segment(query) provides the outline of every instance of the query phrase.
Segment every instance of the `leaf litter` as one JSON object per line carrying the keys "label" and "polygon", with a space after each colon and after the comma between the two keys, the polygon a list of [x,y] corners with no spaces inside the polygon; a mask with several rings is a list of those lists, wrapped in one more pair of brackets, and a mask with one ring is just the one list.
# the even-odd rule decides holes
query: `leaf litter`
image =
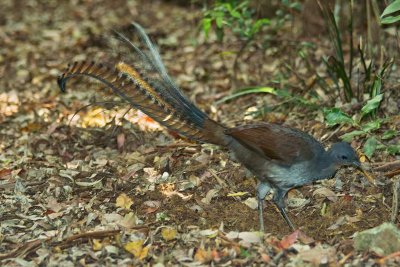
{"label": "leaf litter", "polygon": [[[384,182],[381,188],[368,188],[348,170],[342,174],[343,187],[338,189],[329,180],[320,185],[307,186],[289,194],[290,215],[301,230],[291,233],[275,208],[268,202],[265,212],[267,234],[258,233],[254,179],[222,150],[209,145],[197,145],[178,139],[140,112],[119,107],[105,108],[91,106],[82,110],[92,96],[91,92],[98,84],[78,81],[70,83],[74,90],[61,96],[55,83],[58,73],[73,56],[75,60],[105,55],[106,51],[95,39],[112,25],[126,25],[134,18],[138,18],[162,46],[168,69],[186,92],[195,92],[191,96],[203,109],[216,100],[213,95],[226,96],[232,84],[219,54],[219,46],[202,41],[195,47],[187,41],[193,32],[191,25],[202,16],[199,9],[189,11],[172,3],[139,1],[82,1],[75,6],[62,1],[26,1],[22,3],[6,0],[2,4],[0,28],[1,62],[5,67],[0,67],[0,150],[0,265],[50,265],[56,266],[81,265],[151,265],[160,266],[181,264],[186,266],[229,265],[342,264],[374,264],[377,256],[364,257],[362,253],[349,250],[337,240],[351,241],[354,233],[377,226],[390,217],[390,185]],[[254,112],[260,101],[244,97],[236,103],[208,107],[211,116],[227,124],[255,116],[245,114],[246,110]],[[268,73],[275,73],[285,57],[261,64]],[[269,115],[274,120],[286,120],[296,127],[302,123],[276,112]],[[250,80],[245,73],[251,73],[252,65],[242,62],[243,81]],[[390,256],[385,262],[395,264],[397,256]],[[321,127],[307,125],[320,135]]]}

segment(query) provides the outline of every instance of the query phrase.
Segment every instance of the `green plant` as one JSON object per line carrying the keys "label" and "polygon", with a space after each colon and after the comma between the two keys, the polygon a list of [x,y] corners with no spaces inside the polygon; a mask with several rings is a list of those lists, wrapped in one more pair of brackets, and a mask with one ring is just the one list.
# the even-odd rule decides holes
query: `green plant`
{"label": "green plant", "polygon": [[391,154],[400,154],[400,144],[387,145],[383,142],[395,138],[399,133],[394,129],[387,130],[382,134],[376,133],[381,129],[382,124],[386,123],[390,124],[390,119],[384,119],[376,118],[369,120],[363,119],[372,113],[373,113],[380,104],[383,98],[381,93],[368,101],[361,109],[361,113],[356,116],[352,117],[347,114],[338,108],[324,109],[325,122],[327,126],[348,125],[356,129],[339,137],[345,141],[351,141],[354,137],[363,136],[367,137],[366,141],[364,142],[363,149],[364,154],[370,159],[377,149],[384,149]]}
{"label": "green plant", "polygon": [[249,1],[228,0],[224,1],[221,0],[216,2],[212,8],[204,12],[204,16],[202,20],[202,27],[206,36],[208,36],[210,29],[214,26],[218,40],[222,42],[224,38],[224,31],[228,28],[230,29],[242,39],[246,41],[252,40],[257,33],[261,30],[263,26],[270,24],[270,19],[264,18],[256,19],[254,15],[255,10],[249,7]]}
{"label": "green plant", "polygon": [[[342,39],[338,24],[334,15],[328,4],[324,1],[323,3],[317,1],[318,5],[319,5],[323,15],[326,24],[328,29],[330,39],[333,44],[336,56],[331,56],[328,60],[324,60],[329,72],[334,80],[337,88],[340,88],[339,82],[341,79],[343,86],[343,94],[346,102],[350,102],[354,95],[353,90],[351,84],[351,76],[353,65],[353,61],[354,55],[351,43],[349,65],[347,71],[345,65],[343,48],[342,43]],[[352,40],[352,13],[349,25],[350,33],[350,40]],[[352,1],[349,8],[352,10]]]}
{"label": "green plant", "polygon": [[297,12],[301,12],[302,6],[302,4],[297,0],[282,0],[278,2],[278,8],[275,13],[275,15],[273,19],[273,24],[275,29],[278,29],[284,25],[287,21],[291,21],[293,18],[293,13]]}
{"label": "green plant", "polygon": [[[354,98],[361,102],[364,94],[368,94],[371,100],[380,94],[383,86],[384,80],[389,74],[394,60],[389,59],[384,62],[380,68],[375,68],[375,60],[370,59],[368,65],[361,39],[356,51],[353,47],[353,1],[349,2],[350,17],[348,26],[349,38],[350,42],[349,61],[347,65],[344,59],[343,40],[336,18],[326,2],[322,2],[318,1],[321,10],[325,20],[329,33],[330,38],[333,44],[335,52],[335,56],[331,56],[328,60],[324,60],[330,75],[335,82],[337,89],[343,88],[344,101],[349,102]],[[355,81],[351,74],[355,71],[354,64],[356,60],[360,63],[363,75],[358,76],[359,80]],[[375,118],[378,107],[369,114]],[[359,58],[356,58],[356,52],[358,50]],[[358,73],[361,72],[357,68]]]}
{"label": "green plant", "polygon": [[254,87],[244,88],[237,91],[232,94],[225,97],[224,97],[215,103],[218,104],[219,104],[238,97],[249,94],[262,93],[266,93],[274,95],[279,95],[280,93],[280,91],[275,89],[271,87],[257,86],[259,87]]}
{"label": "green plant", "polygon": [[390,5],[386,7],[382,14],[380,18],[382,24],[392,24],[397,22],[400,21],[400,15],[394,16],[392,15],[395,13],[400,11],[400,0],[394,0]]}
{"label": "green plant", "polygon": [[266,113],[278,107],[282,107],[282,105],[292,103],[292,104],[304,106],[310,109],[315,110],[319,108],[319,105],[315,104],[314,102],[304,98],[300,96],[295,96],[289,93],[288,91],[280,89],[276,89],[272,87],[264,86],[258,86],[245,88],[240,89],[229,95],[224,97],[215,103],[220,104],[245,95],[254,94],[268,94],[273,95],[282,100],[277,104],[273,106],[266,106],[253,112],[246,114],[255,117],[262,116]]}
{"label": "green plant", "polygon": [[249,1],[229,0],[221,0],[216,2],[212,8],[205,11],[202,21],[202,28],[207,38],[211,29],[214,29],[219,41],[223,42],[226,30],[228,29],[238,36],[242,43],[240,48],[236,54],[233,67],[236,78],[236,72],[238,64],[238,60],[246,48],[251,42],[257,34],[261,31],[263,27],[270,24],[270,20],[266,18],[256,18],[254,9],[249,6]]}

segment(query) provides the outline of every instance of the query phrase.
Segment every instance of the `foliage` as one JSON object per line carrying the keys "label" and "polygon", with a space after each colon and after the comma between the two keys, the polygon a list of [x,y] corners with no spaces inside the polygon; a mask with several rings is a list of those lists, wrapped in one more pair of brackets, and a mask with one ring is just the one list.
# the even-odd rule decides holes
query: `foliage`
{"label": "foliage", "polygon": [[389,140],[397,136],[398,132],[394,129],[387,130],[382,134],[378,135],[378,132],[383,124],[386,123],[390,124],[390,119],[379,119],[373,118],[372,120],[364,121],[366,116],[374,112],[379,105],[383,98],[382,93],[369,100],[364,106],[363,106],[359,115],[354,118],[350,116],[338,108],[324,109],[325,122],[327,126],[344,125],[350,125],[356,129],[341,136],[344,141],[351,141],[354,137],[361,136],[366,136],[367,138],[363,146],[363,151],[368,158],[371,158],[375,151],[375,150],[380,148],[384,149],[391,154],[400,154],[400,144],[386,145],[382,142],[385,140]]}
{"label": "foliage", "polygon": [[262,86],[258,87],[254,87],[244,88],[239,90],[234,93],[223,98],[216,102],[219,104],[238,97],[249,94],[260,93],[268,93],[274,95],[278,95],[278,91],[275,89],[271,87],[266,87]]}
{"label": "foliage", "polygon": [[224,32],[228,27],[243,40],[248,41],[254,38],[255,35],[265,26],[270,24],[270,20],[266,18],[255,19],[254,16],[255,10],[249,7],[249,1],[227,0],[221,0],[216,2],[212,8],[205,11],[202,21],[202,28],[207,37],[212,26],[215,30],[218,40],[222,42],[224,38]]}
{"label": "foliage", "polygon": [[350,57],[349,75],[346,70],[343,53],[341,32],[340,31],[334,15],[332,11],[326,2],[322,4],[318,1],[321,10],[326,24],[329,32],[329,36],[334,46],[336,57],[332,56],[325,62],[328,67],[328,71],[332,74],[335,74],[334,78],[340,79],[343,84],[343,90],[346,102],[349,102],[353,96],[353,93],[350,82],[351,77],[352,61],[353,54],[351,50]]}
{"label": "foliage", "polygon": [[220,104],[245,95],[254,94],[269,94],[277,97],[283,100],[277,104],[272,106],[264,106],[264,108],[254,110],[246,114],[251,116],[256,117],[261,116],[270,111],[278,107],[282,107],[282,105],[290,103],[296,105],[304,106],[311,110],[316,110],[320,107],[313,101],[300,96],[294,95],[286,90],[273,88],[268,86],[257,86],[253,87],[249,87],[240,89],[229,95],[224,97],[216,102],[216,104]]}
{"label": "foliage", "polygon": [[[353,46],[353,6],[351,1],[349,6],[350,18],[348,27],[350,43],[350,49],[348,67],[344,61],[343,40],[336,18],[326,2],[322,2],[318,1],[321,10],[325,20],[329,33],[330,38],[335,50],[335,56],[331,56],[328,60],[324,60],[329,73],[335,82],[337,88],[343,88],[344,101],[349,102],[355,97],[360,101],[363,95],[364,94],[368,94],[371,99],[380,94],[383,84],[384,78],[386,78],[390,71],[393,63],[392,59],[387,59],[379,69],[374,66],[374,61],[372,58],[367,65],[367,62],[363,46],[361,40],[358,46],[359,60],[362,66],[364,75],[361,81],[362,91],[358,89],[359,83],[356,89],[352,81],[353,63],[356,59],[356,52]],[[378,105],[372,115],[375,116]]]}
{"label": "foliage", "polygon": [[386,7],[381,16],[381,23],[384,24],[392,24],[397,22],[400,21],[400,15],[394,16],[392,15],[395,13],[400,11],[400,0],[394,0],[390,5]]}
{"label": "foliage", "polygon": [[292,15],[293,11],[301,12],[302,6],[300,2],[296,0],[281,0],[280,3],[280,7],[277,11],[276,9],[275,17],[273,18],[275,27],[280,27],[284,25],[284,23],[293,19]]}
{"label": "foliage", "polygon": [[[341,80],[343,85],[343,94],[347,103],[354,97],[353,90],[351,84],[351,76],[353,60],[354,54],[353,53],[352,44],[351,43],[349,66],[348,67],[348,72],[346,69],[342,42],[342,38],[337,21],[334,15],[327,2],[323,2],[317,1],[319,5],[322,12],[325,23],[327,26],[330,38],[335,50],[335,56],[331,56],[328,60],[325,60],[325,65],[326,63],[329,72],[336,83],[337,88],[340,88],[338,80]],[[352,13],[351,15],[349,29],[353,30],[352,29]],[[350,5],[350,9],[352,10],[352,5]],[[352,40],[352,36],[350,36],[351,41]]]}

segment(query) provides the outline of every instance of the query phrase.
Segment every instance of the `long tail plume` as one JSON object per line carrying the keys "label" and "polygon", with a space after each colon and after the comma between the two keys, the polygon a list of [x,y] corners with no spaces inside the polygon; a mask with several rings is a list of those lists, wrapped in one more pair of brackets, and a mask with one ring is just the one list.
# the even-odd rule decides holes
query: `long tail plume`
{"label": "long tail plume", "polygon": [[141,26],[133,22],[133,26],[139,36],[144,49],[140,49],[123,34],[115,31],[115,33],[119,41],[123,44],[135,58],[135,63],[131,64],[121,60],[117,63],[110,66],[93,62],[82,61],[71,64],[58,79],[58,84],[61,90],[65,92],[67,80],[75,76],[87,76],[98,80],[106,85],[116,94],[132,106],[141,110],[152,118],[168,128],[177,132],[189,138],[202,142],[207,142],[221,145],[225,144],[223,132],[225,128],[216,122],[212,120],[189,100],[186,98],[167,73],[160,56],[158,52]]}

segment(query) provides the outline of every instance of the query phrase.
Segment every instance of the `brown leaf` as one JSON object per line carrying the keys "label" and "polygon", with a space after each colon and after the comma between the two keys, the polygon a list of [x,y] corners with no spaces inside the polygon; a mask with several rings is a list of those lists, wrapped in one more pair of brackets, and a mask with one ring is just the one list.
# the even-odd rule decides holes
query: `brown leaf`
{"label": "brown leaf", "polygon": [[146,208],[145,209],[146,214],[154,213],[156,211],[160,208],[161,204],[161,202],[159,201],[146,201],[142,204],[148,207]]}
{"label": "brown leaf", "polygon": [[1,169],[0,172],[0,179],[5,180],[9,179],[10,177],[11,179],[11,174],[12,170],[10,169]]}
{"label": "brown leaf", "polygon": [[313,192],[313,196],[318,195],[324,196],[325,197],[329,199],[330,201],[335,202],[339,199],[338,198],[335,193],[331,190],[325,187],[322,187],[317,189]]}
{"label": "brown leaf", "polygon": [[336,251],[334,247],[323,248],[321,245],[319,245],[309,250],[300,251],[298,255],[298,257],[302,260],[307,262],[311,262],[314,266],[326,265],[330,262],[334,261],[336,257]]}
{"label": "brown leaf", "polygon": [[299,236],[300,232],[300,230],[297,230],[293,232],[293,233],[286,236],[279,242],[279,247],[282,249],[287,249],[293,245],[297,240]]}
{"label": "brown leaf", "polygon": [[124,133],[120,133],[119,135],[118,133],[117,140],[117,144],[119,150],[120,148],[120,150],[124,147],[125,141],[125,135]]}
{"label": "brown leaf", "polygon": [[194,256],[194,259],[199,262],[204,263],[210,262],[212,257],[210,251],[207,251],[201,248],[198,248]]}

